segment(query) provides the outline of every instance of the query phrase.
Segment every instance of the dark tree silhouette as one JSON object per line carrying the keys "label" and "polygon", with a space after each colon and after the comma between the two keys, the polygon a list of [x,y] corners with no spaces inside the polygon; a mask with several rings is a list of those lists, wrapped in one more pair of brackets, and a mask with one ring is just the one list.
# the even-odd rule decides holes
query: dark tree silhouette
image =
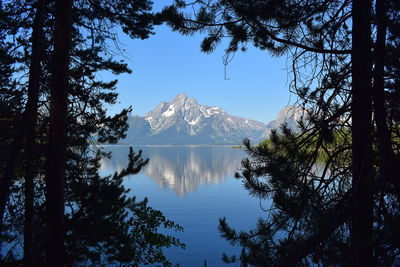
{"label": "dark tree silhouette", "polygon": [[33,211],[34,207],[33,203],[34,199],[34,179],[36,171],[34,162],[35,160],[35,149],[36,125],[38,109],[39,94],[41,70],[41,59],[42,55],[41,41],[43,37],[42,31],[46,4],[46,0],[38,0],[36,3],[36,12],[32,29],[32,46],[29,73],[28,96],[25,110],[26,116],[26,130],[25,159],[25,201],[24,236],[24,266],[32,266],[32,261],[33,257],[32,253],[33,223],[33,219],[34,215]]}
{"label": "dark tree silhouette", "polygon": [[[162,213],[147,206],[147,200],[137,201],[123,185],[123,177],[138,173],[147,162],[142,156],[130,150],[128,167],[119,173],[104,177],[99,175],[100,161],[112,155],[101,150],[97,142],[116,143],[127,131],[127,114],[131,109],[126,109],[114,116],[107,116],[103,104],[115,104],[117,97],[115,91],[117,80],[101,82],[95,74],[100,71],[110,71],[115,74],[131,72],[125,64],[108,57],[109,42],[115,39],[114,27],[119,25],[133,38],[147,38],[151,33],[153,16],[150,11],[150,2],[123,0],[114,2],[112,6],[104,1],[54,1],[36,0],[19,2],[7,1],[1,3],[0,38],[1,57],[0,62],[2,73],[1,80],[0,123],[6,130],[1,132],[1,190],[2,226],[0,240],[0,264],[41,266],[123,264],[170,264],[163,253],[163,248],[173,246],[185,247],[177,238],[158,233],[161,227],[178,231],[183,228],[164,217]],[[24,236],[24,259],[20,258],[22,236]]]}
{"label": "dark tree silhouette", "polygon": [[372,1],[365,1],[353,0],[352,13],[352,87],[351,91],[352,99],[352,104],[351,108],[352,116],[352,184],[351,242],[352,256],[351,258],[353,266],[366,266],[373,265],[372,257],[373,253],[373,235],[372,231],[373,217],[373,164],[372,141],[372,63],[371,40],[371,17]]}
{"label": "dark tree silhouette", "polygon": [[50,114],[49,137],[46,168],[46,203],[48,243],[46,254],[47,262],[47,266],[65,265],[64,244],[64,191],[66,160],[67,138],[67,116],[69,81],[69,68],[71,44],[72,18],[72,12],[73,0],[60,0],[55,2],[54,50],[52,61],[52,78],[50,90]]}
{"label": "dark tree silhouette", "polygon": [[349,265],[361,266],[393,264],[396,260],[399,242],[386,237],[399,234],[392,224],[399,221],[399,194],[398,179],[393,177],[399,162],[398,153],[397,123],[386,111],[397,113],[399,99],[392,95],[394,84],[398,84],[398,63],[384,63],[392,60],[387,51],[398,54],[399,34],[394,28],[389,42],[385,41],[386,32],[385,25],[396,25],[400,10],[396,1],[352,1],[318,0],[300,1],[216,0],[207,2],[197,1],[186,3],[180,0],[159,14],[174,29],[186,35],[201,31],[208,33],[201,44],[203,52],[212,52],[224,37],[228,39],[227,54],[244,51],[249,43],[274,55],[289,55],[292,61],[290,89],[299,97],[298,102],[304,109],[300,133],[293,133],[283,125],[281,136],[274,132],[269,141],[258,146],[244,142],[250,158],[243,161],[243,171],[241,175],[250,193],[263,199],[273,199],[273,204],[269,212],[269,219],[261,219],[253,231],[237,233],[223,218],[220,223],[221,234],[233,244],[241,245],[244,249],[240,258],[223,256],[227,262],[239,260],[244,264],[263,266],[275,265],[288,266],[298,264]]}

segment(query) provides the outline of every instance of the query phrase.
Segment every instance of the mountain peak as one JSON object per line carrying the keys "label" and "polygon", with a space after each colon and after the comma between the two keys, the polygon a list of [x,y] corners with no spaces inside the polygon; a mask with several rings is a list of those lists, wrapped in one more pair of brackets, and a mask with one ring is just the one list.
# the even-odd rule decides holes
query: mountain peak
{"label": "mountain peak", "polygon": [[278,114],[276,119],[279,120],[291,119],[295,121],[301,120],[304,114],[304,110],[301,106],[289,105],[285,107],[281,109],[281,110]]}
{"label": "mountain peak", "polygon": [[169,102],[171,110],[172,109],[179,110],[186,109],[197,106],[198,105],[196,99],[192,98],[190,98],[185,94],[181,93],[181,94],[176,95],[174,99],[170,102]]}
{"label": "mountain peak", "polygon": [[135,120],[136,125],[131,124],[127,136],[128,142],[146,144],[240,144],[244,138],[256,139],[263,133],[266,127],[263,123],[231,115],[225,112],[222,108],[215,106],[206,106],[198,104],[195,98],[190,98],[185,94],[178,94],[171,102],[163,102],[150,112],[143,118],[141,123]]}
{"label": "mountain peak", "polygon": [[304,116],[306,115],[304,109],[300,106],[292,105],[288,105],[281,109],[277,115],[276,119],[268,123],[266,131],[263,133],[262,138],[266,139],[270,138],[271,130],[274,129],[278,130],[279,133],[280,131],[280,127],[283,123],[287,123],[285,125],[294,131],[298,131],[299,130],[298,121],[304,121],[305,117]]}
{"label": "mountain peak", "polygon": [[181,93],[177,95],[176,95],[174,99],[173,98],[172,102],[176,102],[185,101],[189,98],[188,97],[186,94]]}

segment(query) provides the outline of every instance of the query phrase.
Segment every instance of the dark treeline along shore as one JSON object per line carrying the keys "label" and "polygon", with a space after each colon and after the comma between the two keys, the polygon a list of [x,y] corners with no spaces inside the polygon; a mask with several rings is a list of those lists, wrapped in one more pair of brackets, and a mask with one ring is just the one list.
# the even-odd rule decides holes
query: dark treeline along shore
{"label": "dark treeline along shore", "polygon": [[[251,45],[277,56],[288,56],[290,81],[289,90],[297,95],[297,104],[304,111],[296,133],[283,124],[279,131],[271,131],[268,141],[257,145],[245,139],[243,143],[248,157],[242,161],[242,169],[236,176],[243,180],[245,189],[253,196],[272,201],[272,206],[250,232],[238,232],[222,217],[218,229],[229,244],[243,248],[241,255],[222,255],[224,262],[256,266],[392,266],[400,263],[400,182],[399,178],[400,154],[400,3],[396,0],[240,0],[178,1],[155,13],[149,0],[91,0],[39,0],[17,1],[0,1],[0,233],[0,265],[16,266],[139,265],[170,265],[173,260],[165,257],[164,248],[174,246],[184,248],[184,244],[172,235],[163,234],[164,230],[183,231],[182,227],[147,205],[147,200],[140,201],[129,195],[123,184],[124,176],[138,173],[148,162],[139,151],[130,150],[127,165],[117,173],[104,177],[99,174],[101,158],[112,156],[96,145],[103,143],[112,144],[127,136],[129,107],[114,116],[108,116],[105,106],[117,102],[116,80],[103,82],[96,73],[108,71],[116,75],[131,72],[126,63],[109,58],[109,44],[117,40],[118,29],[132,38],[145,39],[155,33],[153,26],[165,23],[185,36],[200,32],[205,36],[200,45],[203,52],[211,53],[225,37],[228,41],[225,51],[228,56]],[[322,170],[316,171],[314,167],[317,161]]]}

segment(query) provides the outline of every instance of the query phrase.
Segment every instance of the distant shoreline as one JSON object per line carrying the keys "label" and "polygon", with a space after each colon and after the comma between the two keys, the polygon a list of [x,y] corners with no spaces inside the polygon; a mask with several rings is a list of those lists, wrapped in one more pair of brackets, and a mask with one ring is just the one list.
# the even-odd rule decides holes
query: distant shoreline
{"label": "distant shoreline", "polygon": [[206,146],[229,146],[233,148],[242,148],[243,146],[244,145],[236,144],[131,144],[120,143],[116,144],[99,144],[99,146],[137,146],[156,147],[164,147],[183,146],[197,147]]}

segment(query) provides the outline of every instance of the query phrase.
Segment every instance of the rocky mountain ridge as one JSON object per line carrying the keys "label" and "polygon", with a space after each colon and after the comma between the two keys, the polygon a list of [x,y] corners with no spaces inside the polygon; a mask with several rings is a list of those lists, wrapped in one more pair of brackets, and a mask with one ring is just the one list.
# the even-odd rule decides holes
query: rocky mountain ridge
{"label": "rocky mountain ridge", "polygon": [[244,138],[248,138],[254,142],[258,142],[268,137],[272,128],[278,128],[281,123],[285,122],[295,130],[297,124],[296,120],[300,118],[298,114],[298,108],[291,106],[285,107],[278,115],[277,119],[265,125],[264,123],[249,119],[231,115],[225,112],[221,107],[200,105],[195,99],[189,97],[184,94],[179,94],[170,102],[162,102],[156,108],[149,112],[143,117],[135,115],[130,115],[128,119],[129,127],[126,138],[120,141],[123,143],[130,144],[153,145],[176,145],[199,144],[240,144]]}

